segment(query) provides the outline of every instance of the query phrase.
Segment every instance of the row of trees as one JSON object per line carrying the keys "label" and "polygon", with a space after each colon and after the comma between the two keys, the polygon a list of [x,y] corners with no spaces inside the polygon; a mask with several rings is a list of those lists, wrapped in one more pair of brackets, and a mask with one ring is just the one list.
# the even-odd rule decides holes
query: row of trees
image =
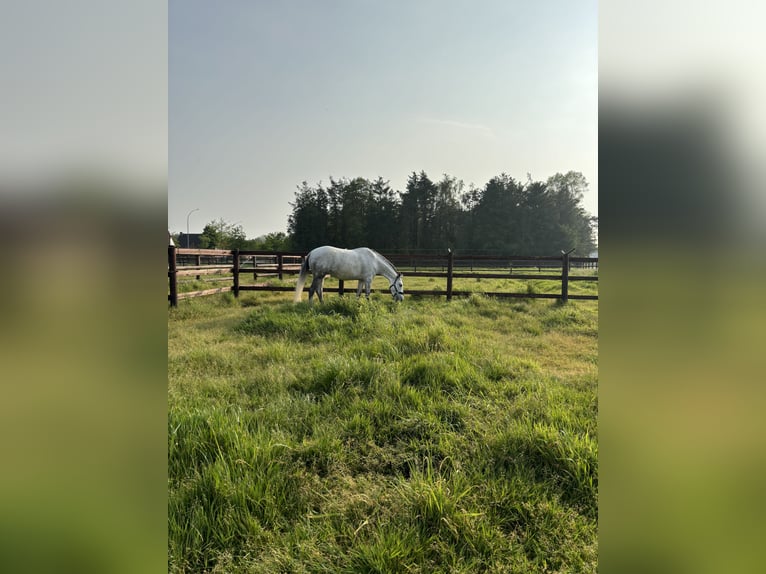
{"label": "row of trees", "polygon": [[594,231],[597,221],[583,209],[582,201],[589,184],[579,171],[553,175],[544,182],[531,180],[522,183],[505,174],[494,177],[482,188],[471,186],[467,189],[462,181],[446,174],[435,183],[422,171],[409,176],[405,192],[395,192],[383,178],[372,181],[363,178],[330,180],[329,185],[303,183],[296,193],[288,223],[290,248],[301,251],[325,244],[347,247],[368,246],[384,252],[458,249],[462,251],[526,254],[556,254],[559,250],[575,248],[577,254],[587,255],[595,248]]}
{"label": "row of trees", "polygon": [[[291,243],[290,238],[283,232],[274,232],[252,239],[248,239],[244,229],[241,224],[232,224],[220,218],[206,224],[199,238],[199,247],[205,249],[228,249],[282,251],[290,249]],[[179,233],[174,233],[172,237],[176,245],[184,246]]]}
{"label": "row of trees", "polygon": [[576,254],[587,255],[595,249],[594,232],[598,221],[584,210],[581,203],[589,184],[580,172],[559,173],[542,182],[529,177],[522,183],[505,174],[494,177],[483,187],[465,186],[462,181],[446,174],[435,183],[422,171],[409,176],[405,192],[395,192],[383,178],[330,179],[329,185],[303,183],[296,193],[288,223],[288,233],[276,232],[248,240],[242,226],[220,219],[209,222],[201,233],[200,244],[204,248],[307,251],[319,245],[328,244],[344,247],[368,246],[383,252],[440,251],[450,248],[463,251],[514,254],[556,254],[562,249],[575,249]]}

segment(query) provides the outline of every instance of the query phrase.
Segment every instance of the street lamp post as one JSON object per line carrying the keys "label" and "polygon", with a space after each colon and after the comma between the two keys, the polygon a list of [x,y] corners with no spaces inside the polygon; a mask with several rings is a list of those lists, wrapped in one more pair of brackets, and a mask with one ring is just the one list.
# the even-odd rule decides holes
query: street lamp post
{"label": "street lamp post", "polygon": [[196,208],[192,210],[187,214],[187,238],[186,236],[187,242],[187,248],[189,248],[189,218],[191,214],[192,213],[199,210],[199,208]]}

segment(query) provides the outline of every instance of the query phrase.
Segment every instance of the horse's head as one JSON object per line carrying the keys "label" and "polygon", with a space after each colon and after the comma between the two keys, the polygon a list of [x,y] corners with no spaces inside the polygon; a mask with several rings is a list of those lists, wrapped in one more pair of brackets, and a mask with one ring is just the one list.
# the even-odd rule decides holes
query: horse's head
{"label": "horse's head", "polygon": [[398,273],[395,279],[390,286],[390,290],[393,297],[395,301],[403,301],[404,295],[403,283],[402,278],[402,274]]}

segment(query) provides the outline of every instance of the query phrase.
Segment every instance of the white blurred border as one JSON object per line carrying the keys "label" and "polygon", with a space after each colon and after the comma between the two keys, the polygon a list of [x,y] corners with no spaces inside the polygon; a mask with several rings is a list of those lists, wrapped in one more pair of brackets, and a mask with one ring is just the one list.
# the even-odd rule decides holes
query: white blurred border
{"label": "white blurred border", "polygon": [[166,180],[167,170],[167,5],[154,1],[77,0],[58,2],[50,0],[12,0],[3,4],[3,15],[0,19],[0,70],[3,88],[0,92],[0,190],[5,193],[55,188],[58,180],[86,173],[101,179],[110,179],[145,187]]}
{"label": "white blurred border", "polygon": [[740,176],[743,186],[737,189],[748,207],[740,213],[741,224],[763,241],[761,230],[766,219],[766,186],[764,182],[766,138],[766,43],[763,28],[766,17],[766,3],[742,0],[712,2],[651,0],[646,2],[605,0],[599,3],[599,88],[601,101],[616,102],[638,114],[652,115],[655,111],[679,105],[705,107],[718,126],[721,148]]}

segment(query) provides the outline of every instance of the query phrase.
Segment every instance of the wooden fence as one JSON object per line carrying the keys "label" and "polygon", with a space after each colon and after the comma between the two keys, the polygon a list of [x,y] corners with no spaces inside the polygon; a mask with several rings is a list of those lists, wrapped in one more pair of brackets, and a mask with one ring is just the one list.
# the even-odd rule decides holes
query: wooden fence
{"label": "wooden fence", "polygon": [[[446,279],[446,290],[405,290],[408,295],[445,296],[448,301],[455,296],[468,296],[474,292],[453,290],[453,278],[489,279],[544,280],[561,282],[560,293],[500,292],[483,292],[487,296],[511,298],[538,298],[559,299],[565,302],[571,299],[598,300],[598,295],[569,293],[569,281],[598,281],[598,275],[570,275],[571,268],[598,269],[598,258],[582,257],[571,257],[569,252],[564,252],[559,256],[518,256],[458,255],[449,250],[444,254],[393,254],[385,256],[398,268],[405,269],[405,277],[429,277]],[[269,285],[264,283],[242,284],[241,277],[252,275],[254,280],[263,277],[276,277],[282,280],[285,275],[298,274],[306,253],[261,251],[193,249],[168,246],[169,304],[176,307],[179,300],[233,291],[235,298],[243,291],[293,291],[295,287]],[[179,293],[178,285],[185,277],[200,279],[202,275],[223,274],[228,276],[208,280],[232,282],[231,286]],[[343,296],[345,289],[342,279],[336,288],[325,288],[324,292],[336,292]],[[539,273],[532,273],[535,268]]]}

